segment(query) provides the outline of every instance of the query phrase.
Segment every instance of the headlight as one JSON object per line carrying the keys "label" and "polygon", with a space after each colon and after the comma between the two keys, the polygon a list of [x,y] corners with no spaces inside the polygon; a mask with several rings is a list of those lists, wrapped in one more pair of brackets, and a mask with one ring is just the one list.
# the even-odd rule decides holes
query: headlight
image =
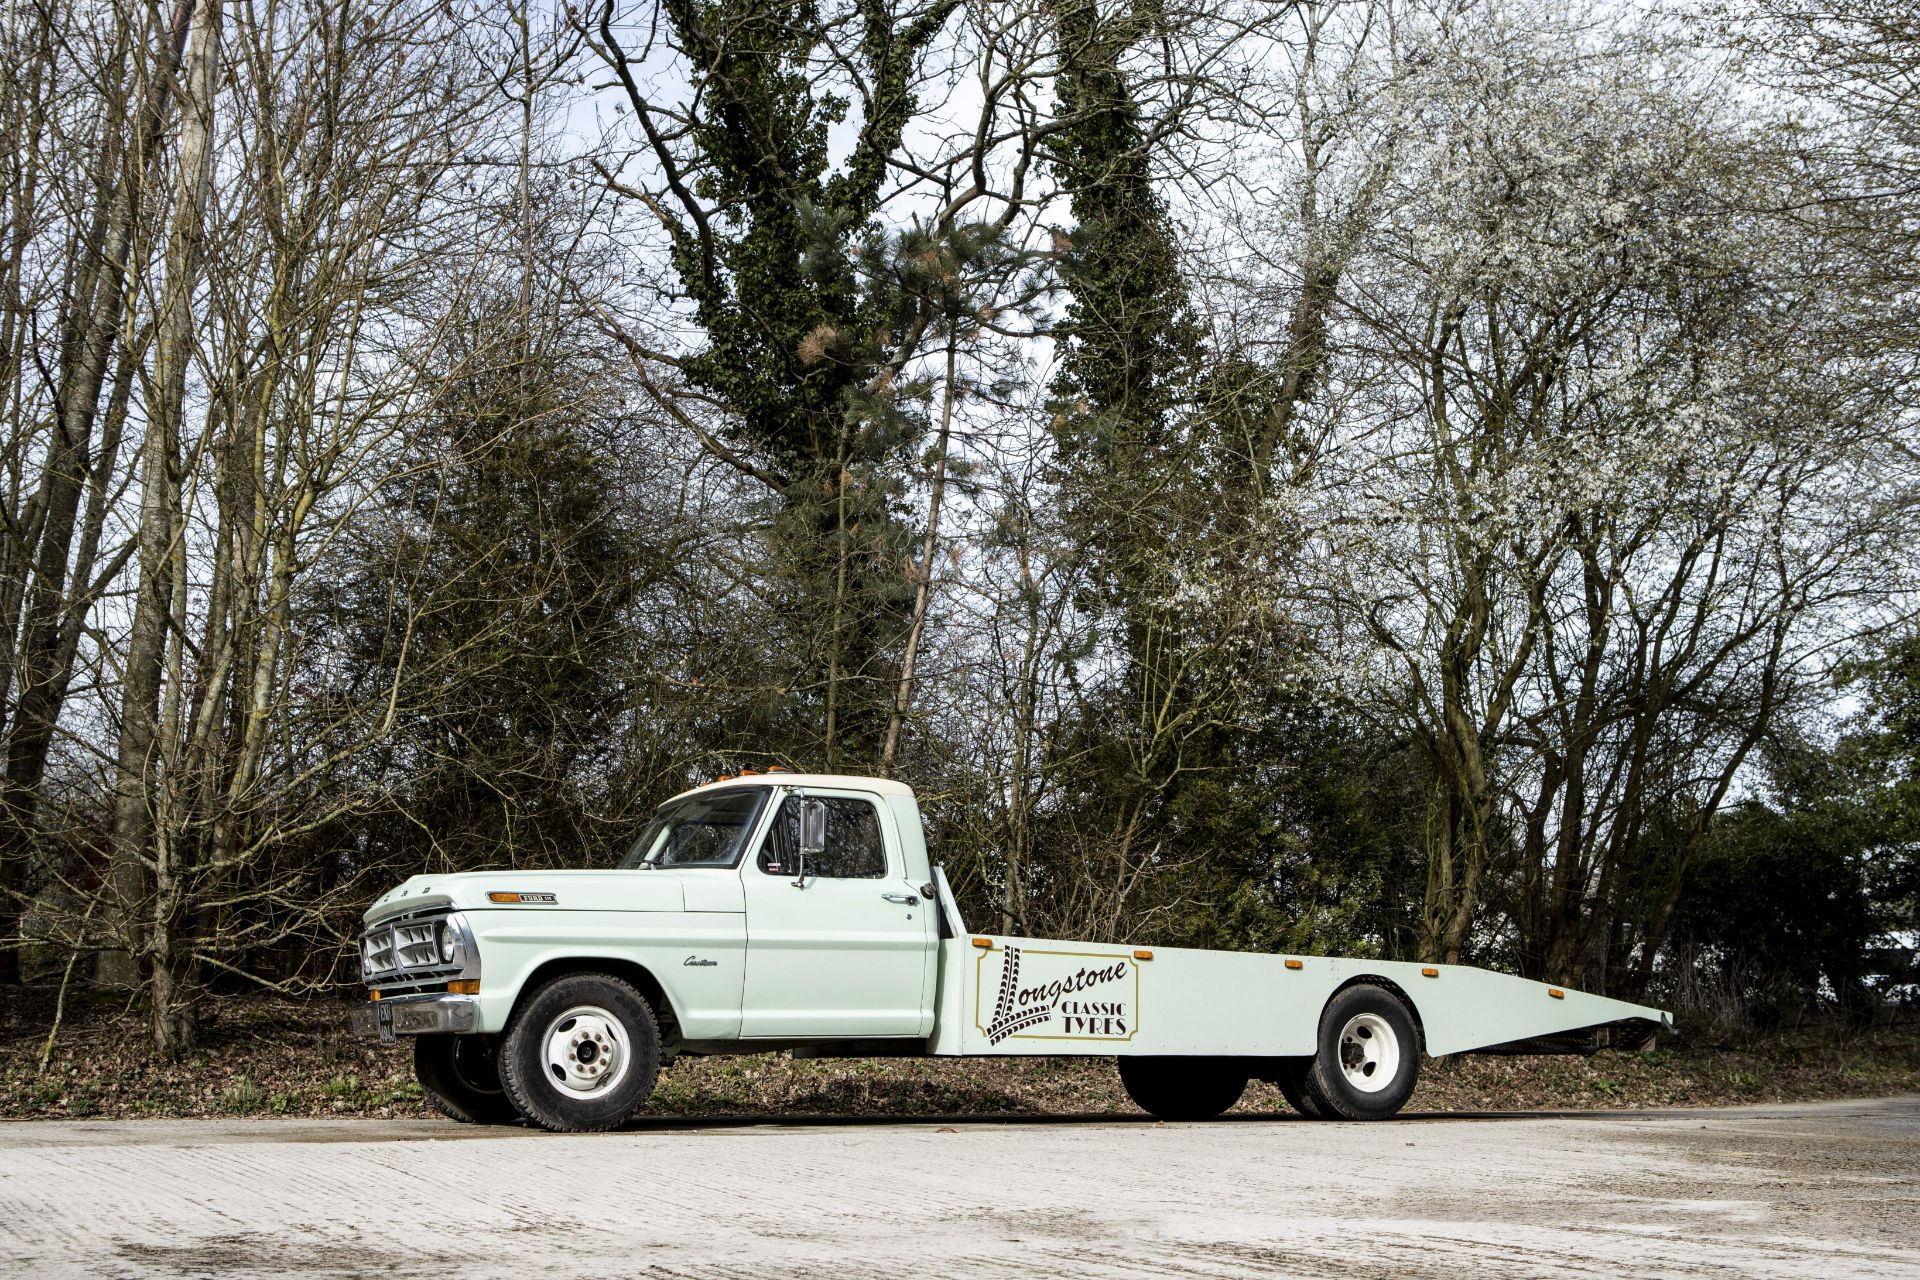
{"label": "headlight", "polygon": [[442,923],[439,927],[439,951],[442,962],[451,964],[459,950],[459,941],[454,931],[448,924]]}

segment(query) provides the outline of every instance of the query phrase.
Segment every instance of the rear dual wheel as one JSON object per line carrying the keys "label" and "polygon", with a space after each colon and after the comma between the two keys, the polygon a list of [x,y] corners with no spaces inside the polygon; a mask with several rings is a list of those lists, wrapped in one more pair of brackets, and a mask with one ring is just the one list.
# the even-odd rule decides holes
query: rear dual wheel
{"label": "rear dual wheel", "polygon": [[1406,1104],[1415,1087],[1423,1044],[1419,1026],[1403,999],[1381,986],[1361,982],[1340,991],[1327,1003],[1319,1023],[1316,1053],[1312,1057],[1285,1060],[1277,1082],[1291,1105],[1311,1118],[1362,1120],[1391,1118]]}
{"label": "rear dual wheel", "polygon": [[[1406,1104],[1415,1087],[1423,1044],[1419,1026],[1405,1002],[1388,988],[1359,982],[1336,993],[1323,1010],[1317,1031],[1317,1051],[1311,1056],[1267,1060],[1261,1078],[1272,1079],[1293,1108],[1307,1118],[1361,1120],[1390,1118]],[[1120,1057],[1117,1064],[1128,1094],[1143,1110],[1169,1121],[1212,1119],[1232,1107],[1242,1096],[1254,1059],[1196,1057]]]}
{"label": "rear dual wheel", "polygon": [[1304,1117],[1312,1119],[1326,1118],[1327,1112],[1318,1099],[1306,1086],[1306,1077],[1313,1067],[1314,1057],[1305,1057],[1278,1059],[1271,1078],[1289,1105]]}

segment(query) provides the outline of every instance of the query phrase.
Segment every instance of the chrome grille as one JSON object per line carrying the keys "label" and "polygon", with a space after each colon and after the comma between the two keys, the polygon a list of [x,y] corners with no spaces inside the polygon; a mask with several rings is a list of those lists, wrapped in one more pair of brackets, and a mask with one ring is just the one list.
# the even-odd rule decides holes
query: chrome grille
{"label": "chrome grille", "polygon": [[441,961],[438,944],[438,929],[447,919],[447,913],[440,912],[430,916],[400,919],[375,926],[364,933],[361,942],[362,981],[370,987],[424,981],[457,975],[463,970],[460,956],[451,964]]}

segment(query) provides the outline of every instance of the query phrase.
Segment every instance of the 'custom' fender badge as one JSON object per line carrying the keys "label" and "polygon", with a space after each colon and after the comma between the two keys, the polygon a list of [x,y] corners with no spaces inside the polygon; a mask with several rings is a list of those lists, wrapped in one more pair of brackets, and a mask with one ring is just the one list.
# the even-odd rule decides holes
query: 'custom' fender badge
{"label": "'custom' fender badge", "polygon": [[689,956],[683,963],[683,967],[716,967],[718,962],[714,960],[701,958],[694,956]]}

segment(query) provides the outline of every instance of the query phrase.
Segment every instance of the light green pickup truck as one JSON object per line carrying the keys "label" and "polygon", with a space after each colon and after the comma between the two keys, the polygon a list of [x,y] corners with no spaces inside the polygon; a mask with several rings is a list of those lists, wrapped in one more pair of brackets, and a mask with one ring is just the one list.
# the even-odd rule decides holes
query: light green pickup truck
{"label": "light green pickup truck", "polygon": [[615,870],[485,872],[414,877],[377,900],[366,914],[361,969],[372,998],[352,1012],[353,1029],[370,1037],[414,1037],[416,1071],[430,1101],[463,1122],[525,1120],[556,1131],[616,1128],[646,1102],[661,1069],[680,1056],[789,1050],[804,1056],[1113,1056],[1128,1094],[1145,1110],[1168,1119],[1211,1119],[1235,1104],[1250,1079],[1272,1080],[1304,1115],[1355,1120],[1393,1116],[1411,1095],[1423,1053],[1560,1053],[1649,1044],[1665,1012],[1468,967],[1309,956],[1267,955],[978,935],[967,931],[942,873],[930,864],[915,796],[904,784],[875,778],[776,772],[711,782],[667,802]]}

